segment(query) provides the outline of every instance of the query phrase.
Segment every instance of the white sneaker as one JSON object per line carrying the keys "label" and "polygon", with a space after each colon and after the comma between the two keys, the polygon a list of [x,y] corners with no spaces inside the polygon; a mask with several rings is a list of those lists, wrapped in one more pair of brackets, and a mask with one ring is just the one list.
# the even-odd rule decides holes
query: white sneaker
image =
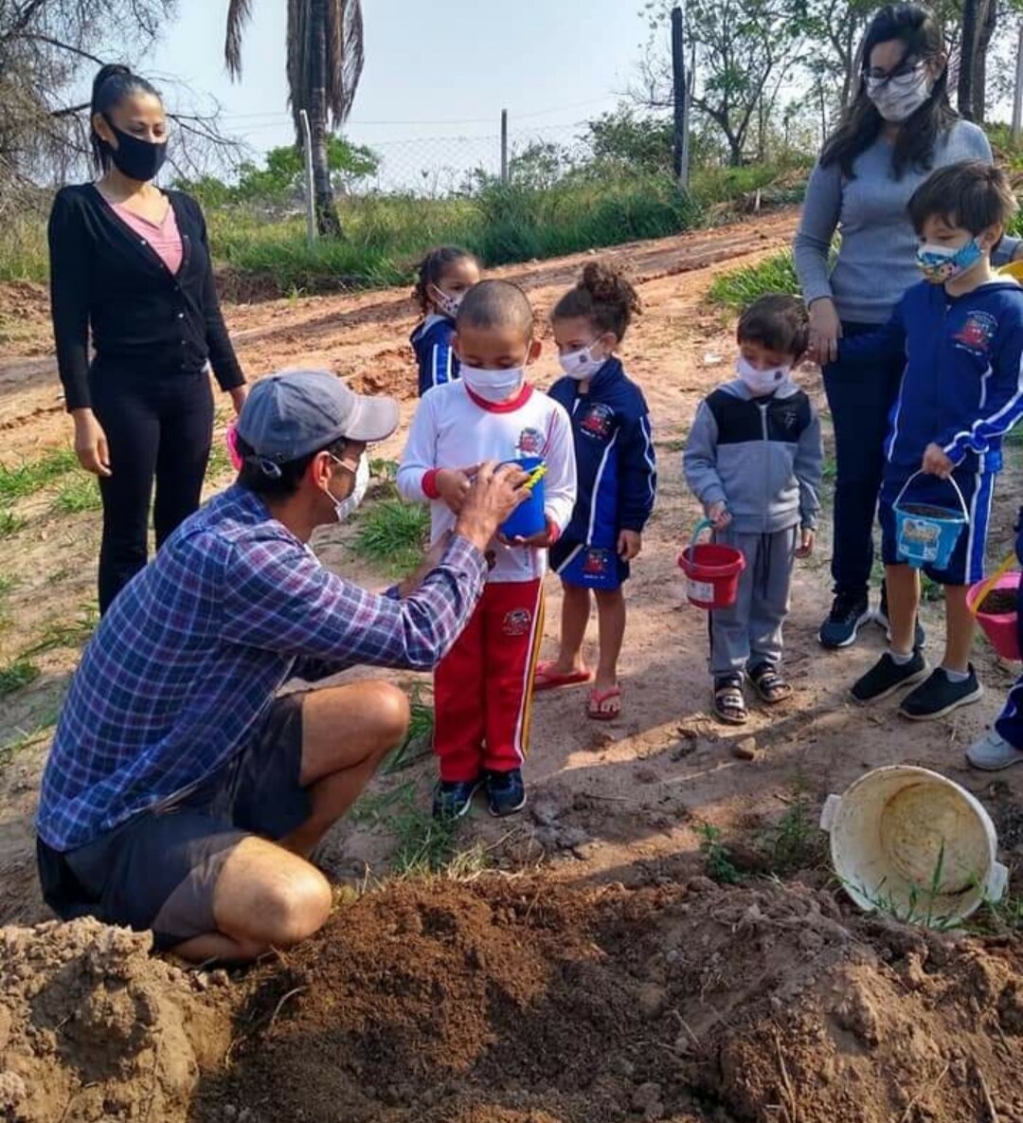
{"label": "white sneaker", "polygon": [[996,732],[992,730],[972,744],[966,751],[966,757],[969,764],[975,768],[985,771],[1000,771],[1023,762],[1023,751],[1014,747]]}

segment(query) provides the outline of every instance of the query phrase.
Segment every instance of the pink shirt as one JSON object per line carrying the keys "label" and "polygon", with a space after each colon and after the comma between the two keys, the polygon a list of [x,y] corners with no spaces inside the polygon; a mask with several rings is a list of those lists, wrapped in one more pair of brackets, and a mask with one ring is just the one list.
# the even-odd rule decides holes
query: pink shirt
{"label": "pink shirt", "polygon": [[169,205],[162,223],[156,224],[130,210],[123,203],[111,203],[112,208],[120,219],[127,225],[159,255],[172,275],[176,275],[180,269],[183,258],[183,250],[182,241],[173,207]]}

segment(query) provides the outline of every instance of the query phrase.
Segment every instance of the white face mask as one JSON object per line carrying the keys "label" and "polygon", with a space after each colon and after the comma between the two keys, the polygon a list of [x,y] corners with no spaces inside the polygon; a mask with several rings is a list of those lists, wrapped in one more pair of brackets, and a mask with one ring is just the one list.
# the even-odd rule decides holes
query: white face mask
{"label": "white face mask", "polygon": [[[339,500],[331,496],[334,502],[336,518],[338,523],[343,523],[353,514],[363,501],[370,481],[370,470],[367,458],[364,454],[360,459],[355,474],[355,483],[351,494],[345,500]],[[348,465],[334,457],[334,461],[351,471]]]}
{"label": "white face mask", "polygon": [[739,378],[748,388],[754,396],[764,396],[772,393],[788,381],[791,373],[791,367],[782,366],[765,370],[761,370],[755,367],[744,357],[739,356],[736,362],[736,372]]}
{"label": "white face mask", "polygon": [[516,396],[523,383],[525,375],[524,367],[492,370],[468,366],[463,363],[460,369],[460,375],[469,390],[477,397],[487,402],[496,404],[504,402]]}
{"label": "white face mask", "polygon": [[440,313],[452,319],[456,318],[464,297],[465,293],[451,294],[446,293],[435,285],[432,285],[434,305]]}
{"label": "white face mask", "polygon": [[929,98],[932,90],[931,78],[925,65],[906,74],[887,79],[867,77],[866,82],[868,96],[884,119],[891,123],[902,123],[915,113]]}
{"label": "white face mask", "polygon": [[582,381],[592,378],[607,361],[607,357],[599,355],[595,356],[593,352],[597,341],[585,348],[559,356],[560,365],[567,376],[577,380]]}

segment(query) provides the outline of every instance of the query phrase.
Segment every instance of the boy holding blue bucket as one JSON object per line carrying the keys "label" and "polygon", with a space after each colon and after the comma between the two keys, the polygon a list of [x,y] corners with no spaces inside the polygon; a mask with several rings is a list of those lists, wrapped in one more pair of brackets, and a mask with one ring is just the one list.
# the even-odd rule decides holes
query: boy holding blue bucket
{"label": "boy holding blue bucket", "polygon": [[[1023,287],[994,273],[989,258],[1017,207],[1009,182],[1002,170],[969,160],[937,170],[910,198],[909,213],[921,243],[917,259],[925,280],[905,293],[888,324],[878,332],[842,341],[840,355],[866,361],[904,356],[906,365],[891,422],[880,508],[889,611],[890,649],[851,689],[855,701],[871,703],[913,684],[920,684],[902,700],[898,713],[911,720],[933,720],[981,698],[983,691],[970,660],[975,625],[967,604],[967,589],[983,577],[986,537],[996,474],[1002,469],[1002,438],[1023,416]],[[946,645],[942,664],[931,672],[915,641],[920,568],[946,591]]]}
{"label": "boy holding blue bucket", "polygon": [[432,502],[432,532],[435,539],[452,529],[474,472],[481,463],[519,461],[527,477],[524,487],[528,494],[493,544],[494,562],[483,597],[464,633],[436,670],[434,748],[441,771],[432,809],[437,818],[456,819],[467,813],[476,792],[484,786],[492,815],[503,816],[522,810],[526,800],[521,768],[527,750],[535,659],[543,633],[542,583],[548,549],[570,521],[576,495],[576,472],[571,423],[564,408],[526,382],[525,370],[540,354],[540,342],[533,339],[533,311],[522,289],[505,281],[493,280],[479,283],[466,294],[458,310],[453,345],[461,364],[461,379],[428,390],[417,409],[397,477],[397,486],[404,499]]}
{"label": "boy holding blue bucket", "polygon": [[745,557],[735,605],[710,611],[711,666],[714,714],[725,724],[743,725],[748,719],[743,687],[746,677],[763,703],[774,706],[792,696],[782,668],[782,628],[788,612],[795,559],[811,556],[815,540],[823,459],[820,420],[808,396],[792,382],[791,372],[807,350],[809,329],[806,309],[798,298],[780,294],[761,297],[741,315],[737,332],[736,378],[715,390],[699,407],[684,453],[685,480],[702,504],[717,543],[737,548]]}

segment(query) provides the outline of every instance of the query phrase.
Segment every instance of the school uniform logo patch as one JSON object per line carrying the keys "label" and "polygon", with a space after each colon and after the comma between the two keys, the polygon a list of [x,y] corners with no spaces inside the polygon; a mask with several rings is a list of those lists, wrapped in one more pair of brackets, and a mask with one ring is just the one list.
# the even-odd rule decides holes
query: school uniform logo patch
{"label": "school uniform logo patch", "polygon": [[520,434],[517,445],[517,451],[520,456],[542,456],[545,440],[543,433],[533,428],[525,428]]}
{"label": "school uniform logo patch", "polygon": [[976,352],[985,352],[989,350],[997,329],[997,320],[989,313],[982,311],[972,311],[967,314],[965,325],[953,336],[956,343],[968,350]]}
{"label": "school uniform logo patch", "polygon": [[526,609],[516,609],[508,612],[504,617],[502,629],[503,634],[508,637],[522,637],[529,633],[532,622],[532,613]]}
{"label": "school uniform logo patch", "polygon": [[611,407],[604,403],[595,402],[587,405],[581,412],[579,418],[579,427],[582,434],[597,440],[606,440],[610,435],[613,427],[614,411]]}
{"label": "school uniform logo patch", "polygon": [[585,576],[595,578],[605,577],[609,573],[611,565],[611,555],[610,550],[601,548],[588,548],[583,562],[582,571]]}

